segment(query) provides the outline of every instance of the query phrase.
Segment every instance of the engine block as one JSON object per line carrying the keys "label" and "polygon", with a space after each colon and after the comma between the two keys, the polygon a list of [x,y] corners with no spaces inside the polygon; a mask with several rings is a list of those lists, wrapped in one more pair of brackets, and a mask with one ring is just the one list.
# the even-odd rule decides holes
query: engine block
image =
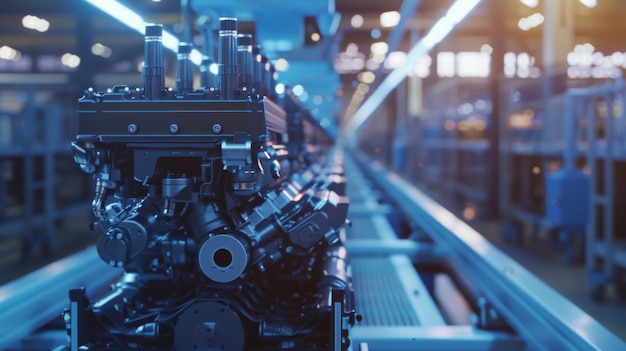
{"label": "engine block", "polygon": [[70,339],[70,350],[268,350],[272,349],[343,350],[350,348],[349,329],[357,319],[346,251],[341,241],[348,208],[341,156],[320,124],[290,95],[272,101],[272,79],[257,81],[252,77],[271,77],[269,67],[255,64],[263,61],[248,35],[237,35],[237,19],[220,18],[217,85],[192,90],[191,44],[180,43],[176,89],[165,88],[161,25],[146,26],[143,87],[116,86],[103,93],[88,90],[78,102],[77,137],[72,145],[75,162],[96,180],[92,205],[97,225],[103,230],[96,247],[99,255],[106,263],[123,271],[123,276],[106,294],[90,302],[82,288],[70,290],[70,307],[64,314]]}

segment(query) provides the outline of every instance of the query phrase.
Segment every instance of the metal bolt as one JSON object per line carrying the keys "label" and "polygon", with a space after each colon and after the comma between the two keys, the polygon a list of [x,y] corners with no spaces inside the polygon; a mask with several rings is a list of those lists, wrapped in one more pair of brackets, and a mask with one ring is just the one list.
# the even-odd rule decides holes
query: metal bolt
{"label": "metal bolt", "polygon": [[120,240],[123,239],[123,234],[121,233],[117,233],[116,235],[116,239]]}
{"label": "metal bolt", "polygon": [[179,132],[179,126],[176,124],[174,123],[170,125],[169,128],[170,133],[175,134]]}
{"label": "metal bolt", "polygon": [[213,132],[217,134],[221,133],[223,129],[221,125],[222,124],[217,123],[212,126],[212,128]]}
{"label": "metal bolt", "polygon": [[137,133],[138,128],[136,124],[129,124],[127,128],[127,129],[130,134],[134,134]]}

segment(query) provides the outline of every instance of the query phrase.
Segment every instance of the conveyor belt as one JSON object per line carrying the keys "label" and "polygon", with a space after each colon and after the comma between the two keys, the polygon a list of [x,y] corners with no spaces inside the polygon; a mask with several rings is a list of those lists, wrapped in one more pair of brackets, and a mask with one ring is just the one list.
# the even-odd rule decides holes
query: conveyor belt
{"label": "conveyor belt", "polygon": [[356,296],[356,303],[357,309],[364,317],[361,326],[414,326],[419,325],[419,320],[407,297],[402,293],[403,289],[401,279],[394,270],[394,266],[389,258],[371,257],[373,258],[356,258],[352,260],[353,284],[355,290],[359,292]]}
{"label": "conveyor belt", "polygon": [[[482,350],[495,349],[520,350],[525,344],[517,337],[507,333],[497,333],[481,331],[471,326],[451,326],[447,325],[440,311],[421,280],[408,256],[399,254],[381,255],[381,252],[411,251],[411,245],[405,240],[399,240],[386,218],[386,214],[392,209],[388,205],[379,203],[380,195],[364,177],[356,165],[349,157],[345,159],[345,169],[348,182],[348,194],[351,202],[348,217],[353,224],[347,231],[347,240],[346,245],[350,253],[352,248],[359,248],[359,253],[351,258],[353,284],[358,312],[363,315],[363,321],[352,329],[351,338],[355,344],[368,343],[368,350]],[[421,246],[413,242],[415,251],[419,251]],[[369,248],[373,254],[366,253]]]}

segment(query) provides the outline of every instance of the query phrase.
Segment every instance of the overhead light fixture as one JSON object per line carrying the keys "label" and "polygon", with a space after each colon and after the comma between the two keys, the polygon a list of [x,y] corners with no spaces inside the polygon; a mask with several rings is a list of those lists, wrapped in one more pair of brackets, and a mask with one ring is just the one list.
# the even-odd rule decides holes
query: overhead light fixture
{"label": "overhead light fixture", "polygon": [[299,85],[295,85],[292,89],[292,91],[294,95],[299,97],[303,95],[304,91],[304,90],[303,86],[298,84]]}
{"label": "overhead light fixture", "polygon": [[518,27],[522,30],[527,31],[540,25],[544,22],[544,16],[540,13],[536,13],[524,18],[521,18],[518,22]]}
{"label": "overhead light fixture", "polygon": [[372,44],[371,43],[370,49],[371,53],[375,55],[383,55],[383,56],[387,53],[388,49],[388,44],[385,42],[376,42]]}
{"label": "overhead light fixture", "polygon": [[369,71],[364,71],[366,72],[361,72],[358,76],[358,80],[363,83],[368,84],[370,84],[374,82],[375,76],[373,72]]}
{"label": "overhead light fixture", "polygon": [[380,22],[381,26],[386,28],[393,27],[394,27],[399,24],[401,16],[399,12],[397,11],[391,11],[387,12],[383,12],[380,16]]}
{"label": "overhead light fixture", "polygon": [[363,25],[364,21],[364,17],[358,14],[355,14],[351,19],[351,26],[354,28],[359,28]]}
{"label": "overhead light fixture", "polygon": [[534,8],[538,6],[538,0],[520,0],[521,3],[529,7]]}
{"label": "overhead light fixture", "polygon": [[597,0],[579,0],[581,4],[589,8],[595,8],[597,5]]}
{"label": "overhead light fixture", "polygon": [[276,94],[281,95],[285,92],[285,85],[282,83],[278,83],[277,85],[276,83],[275,90]]}
{"label": "overhead light fixture", "polygon": [[[86,0],[87,2],[121,22],[144,36],[145,32],[145,27],[146,23],[142,17],[127,7],[114,0],[103,1],[101,0]],[[163,30],[162,42],[164,47],[177,54],[179,41],[172,33]],[[200,65],[202,61],[202,55],[198,50],[193,49],[189,56],[190,60],[196,65]]]}
{"label": "overhead light fixture", "polygon": [[287,60],[283,58],[278,58],[274,63],[275,68],[277,72],[278,71],[283,72],[288,70],[289,66],[289,65]]}
{"label": "overhead light fixture", "polygon": [[75,68],[79,66],[81,61],[80,57],[76,55],[69,53],[65,53],[61,58],[61,62],[64,63],[62,64],[71,68]]}
{"label": "overhead light fixture", "polygon": [[406,60],[404,64],[391,72],[374,92],[354,114],[348,123],[347,128],[348,133],[354,132],[365,122],[384,100],[389,93],[402,82],[416,62],[425,55],[436,45],[442,41],[453,29],[455,25],[459,23],[479,4],[481,0],[457,0],[448,10],[445,15],[438,20],[428,32],[409,52]]}
{"label": "overhead light fixture", "polygon": [[45,32],[49,29],[50,23],[46,20],[32,15],[28,15],[23,17],[22,22],[23,26],[26,28],[34,30],[41,32]]}
{"label": "overhead light fixture", "polygon": [[488,44],[483,44],[480,49],[481,54],[482,53],[491,55],[493,51],[493,47]]}
{"label": "overhead light fixture", "polygon": [[0,59],[16,61],[20,59],[21,57],[21,53],[17,50],[15,49],[5,45],[5,46],[0,47]]}
{"label": "overhead light fixture", "polygon": [[106,58],[110,57],[112,54],[112,49],[100,43],[96,43],[92,45],[91,50],[92,54]]}

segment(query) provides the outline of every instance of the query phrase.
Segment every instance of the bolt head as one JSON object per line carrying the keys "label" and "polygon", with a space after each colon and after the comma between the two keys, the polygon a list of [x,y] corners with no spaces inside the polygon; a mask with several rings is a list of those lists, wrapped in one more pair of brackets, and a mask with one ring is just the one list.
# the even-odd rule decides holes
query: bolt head
{"label": "bolt head", "polygon": [[179,126],[176,124],[174,123],[170,125],[169,128],[170,133],[175,134],[179,132]]}
{"label": "bolt head", "polygon": [[223,129],[221,125],[222,124],[217,123],[212,126],[212,128],[213,132],[217,134],[221,133]]}
{"label": "bolt head", "polygon": [[138,130],[138,128],[136,124],[132,124],[132,123],[128,125],[127,129],[130,134],[136,134]]}

